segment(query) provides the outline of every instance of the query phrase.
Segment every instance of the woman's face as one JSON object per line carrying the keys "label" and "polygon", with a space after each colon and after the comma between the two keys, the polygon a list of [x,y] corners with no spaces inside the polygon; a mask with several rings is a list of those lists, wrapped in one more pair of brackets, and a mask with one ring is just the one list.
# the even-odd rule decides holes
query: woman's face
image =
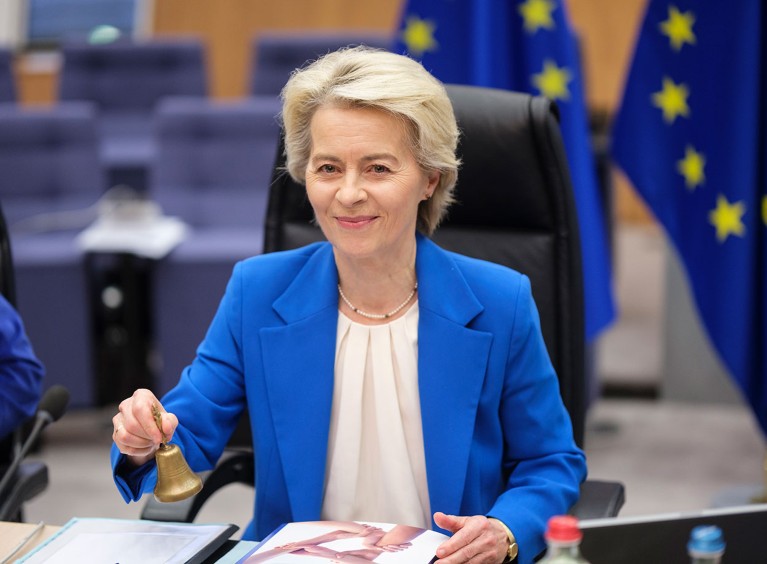
{"label": "woman's face", "polygon": [[439,173],[426,174],[417,163],[408,145],[405,125],[390,114],[376,109],[324,107],[317,110],[311,121],[312,146],[306,173],[307,193],[322,231],[337,251],[347,259],[369,259],[393,262],[411,259],[414,252],[417,211],[419,203],[432,193],[439,178]]}

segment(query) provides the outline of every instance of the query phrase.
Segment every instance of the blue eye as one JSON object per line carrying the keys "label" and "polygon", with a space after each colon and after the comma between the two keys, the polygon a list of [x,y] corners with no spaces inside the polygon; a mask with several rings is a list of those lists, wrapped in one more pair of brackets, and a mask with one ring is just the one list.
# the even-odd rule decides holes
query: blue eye
{"label": "blue eye", "polygon": [[372,166],[372,168],[373,172],[378,173],[384,173],[389,171],[388,167],[387,167],[383,165],[377,164]]}
{"label": "blue eye", "polygon": [[319,167],[319,172],[324,173],[332,173],[336,171],[336,167],[334,165],[328,164],[324,164]]}

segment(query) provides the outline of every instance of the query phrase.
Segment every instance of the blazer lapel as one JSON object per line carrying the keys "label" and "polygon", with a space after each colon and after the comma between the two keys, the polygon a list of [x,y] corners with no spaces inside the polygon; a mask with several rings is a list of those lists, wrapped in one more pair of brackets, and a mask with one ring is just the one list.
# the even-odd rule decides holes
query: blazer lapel
{"label": "blazer lapel", "polygon": [[287,324],[280,327],[263,328],[260,332],[263,345],[264,370],[269,404],[274,424],[278,450],[288,490],[293,519],[298,521],[319,519],[323,493],[329,426],[332,402],[337,324],[337,274],[330,245],[323,245],[313,254],[288,288],[274,303],[274,309]]}
{"label": "blazer lapel", "polygon": [[[265,375],[269,406],[272,412],[280,459],[288,488],[293,520],[318,520],[321,511],[332,400],[337,328],[337,273],[330,245],[323,245],[314,253],[289,287],[274,303],[274,309],[285,322],[284,326],[261,329]],[[492,336],[466,327],[484,309],[448,254],[419,234],[416,270],[419,282],[419,388],[429,492],[432,509],[457,514],[460,510],[479,397],[483,384]]]}
{"label": "blazer lapel", "polygon": [[484,381],[492,338],[491,334],[470,329],[466,326],[482,311],[483,307],[471,290],[450,256],[430,241],[419,236],[417,260],[417,272],[419,283],[419,384],[428,484],[432,510],[459,515],[474,431],[477,406]]}

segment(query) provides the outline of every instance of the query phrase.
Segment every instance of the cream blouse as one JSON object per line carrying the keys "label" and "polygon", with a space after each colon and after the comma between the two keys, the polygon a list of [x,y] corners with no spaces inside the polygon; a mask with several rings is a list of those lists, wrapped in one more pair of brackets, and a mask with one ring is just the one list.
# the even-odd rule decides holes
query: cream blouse
{"label": "cream blouse", "polygon": [[372,521],[403,524],[425,528],[432,527],[426,473],[417,372],[418,344],[418,305],[416,301],[405,315],[387,324],[372,326],[355,323],[340,311],[338,317],[335,374],[322,519]]}

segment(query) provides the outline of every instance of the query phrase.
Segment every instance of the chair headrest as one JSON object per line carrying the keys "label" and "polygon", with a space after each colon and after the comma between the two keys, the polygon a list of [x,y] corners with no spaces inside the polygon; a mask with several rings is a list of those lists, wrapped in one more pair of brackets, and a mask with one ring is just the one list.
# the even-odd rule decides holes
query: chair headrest
{"label": "chair headrest", "polygon": [[[558,204],[554,201],[561,184],[571,182],[554,161],[564,162],[564,153],[559,135],[556,107],[548,100],[526,94],[471,86],[447,85],[447,92],[453,104],[461,135],[458,150],[462,163],[458,176],[455,204],[449,208],[447,217],[440,228],[471,226],[503,230],[551,232],[556,229]],[[276,162],[273,179],[273,198],[280,207],[284,219],[289,222],[307,222],[314,216],[305,194],[305,188],[291,180],[284,171],[284,156]]]}
{"label": "chair headrest", "polygon": [[463,164],[459,170],[456,192],[456,203],[449,210],[444,226],[480,226],[495,228],[514,226],[514,230],[551,230],[554,224],[548,184],[551,180],[543,176],[547,163],[540,162],[547,156],[538,151],[535,136],[545,136],[550,123],[557,123],[551,102],[525,94],[485,88],[451,85],[446,88],[452,102],[461,134],[458,151]]}

